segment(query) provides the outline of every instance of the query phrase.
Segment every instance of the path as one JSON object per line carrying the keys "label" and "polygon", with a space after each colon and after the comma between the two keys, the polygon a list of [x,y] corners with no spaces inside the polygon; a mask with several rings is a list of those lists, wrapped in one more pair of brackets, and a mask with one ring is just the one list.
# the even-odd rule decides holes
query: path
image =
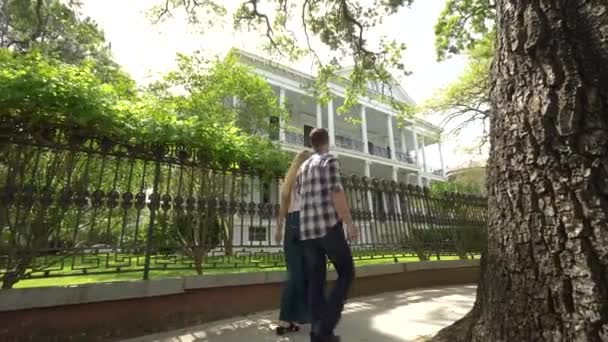
{"label": "path", "polygon": [[[472,306],[475,299],[475,286],[462,286],[456,287],[419,289],[379,295],[371,297],[351,299],[346,306],[343,319],[336,333],[342,336],[343,342],[407,342],[420,341],[422,336],[431,335],[463,316]],[[307,325],[299,333],[283,337],[276,336],[273,330],[277,312],[266,312],[244,317],[231,319],[166,333],[142,337],[122,342],[305,342],[309,341]]]}

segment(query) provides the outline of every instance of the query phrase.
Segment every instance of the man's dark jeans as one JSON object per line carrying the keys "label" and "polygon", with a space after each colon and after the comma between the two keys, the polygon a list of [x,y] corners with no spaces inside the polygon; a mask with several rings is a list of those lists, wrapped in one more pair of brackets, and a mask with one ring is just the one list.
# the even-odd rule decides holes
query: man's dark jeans
{"label": "man's dark jeans", "polygon": [[[329,229],[326,236],[322,238],[302,241],[303,251],[309,283],[308,296],[313,325],[312,332],[320,336],[331,336],[340,319],[346,298],[354,277],[354,265],[351,251],[346,240],[342,223],[338,223],[337,225]],[[327,269],[326,256],[330,259],[338,274],[338,278],[328,300],[325,296],[326,273]]]}

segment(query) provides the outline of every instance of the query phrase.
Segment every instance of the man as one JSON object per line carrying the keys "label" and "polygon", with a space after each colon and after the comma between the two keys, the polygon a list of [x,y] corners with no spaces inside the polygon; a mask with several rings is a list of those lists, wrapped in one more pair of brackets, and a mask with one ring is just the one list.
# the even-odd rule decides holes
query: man
{"label": "man", "polygon": [[[352,255],[344,233],[343,224],[347,227],[349,239],[356,239],[359,231],[354,227],[344,191],[340,181],[340,171],[338,160],[329,153],[329,137],[327,131],[317,127],[310,134],[310,140],[315,153],[300,167],[296,181],[296,189],[300,197],[300,235],[309,283],[308,297],[312,318],[311,342],[340,342],[339,337],[334,335],[334,330],[340,319],[345,301],[354,276],[354,267]],[[330,259],[338,274],[338,280],[328,299],[325,298],[326,268],[326,256]]]}

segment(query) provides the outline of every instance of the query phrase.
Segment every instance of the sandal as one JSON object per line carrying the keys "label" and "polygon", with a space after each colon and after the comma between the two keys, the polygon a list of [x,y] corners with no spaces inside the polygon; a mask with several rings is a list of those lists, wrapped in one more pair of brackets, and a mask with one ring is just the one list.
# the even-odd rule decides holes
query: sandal
{"label": "sandal", "polygon": [[296,325],[295,324],[290,322],[288,327],[280,326],[277,327],[276,330],[277,335],[281,336],[287,333],[298,332],[300,328],[298,327],[300,326]]}

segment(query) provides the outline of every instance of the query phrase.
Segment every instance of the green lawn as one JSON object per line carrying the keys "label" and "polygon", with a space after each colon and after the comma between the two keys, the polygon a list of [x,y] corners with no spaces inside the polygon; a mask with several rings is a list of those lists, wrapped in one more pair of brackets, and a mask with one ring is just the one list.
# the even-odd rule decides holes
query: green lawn
{"label": "green lawn", "polygon": [[[138,270],[130,272],[99,274],[89,274],[73,275],[23,280],[14,285],[15,288],[26,288],[56,286],[64,286],[105,282],[129,281],[142,279],[142,271]],[[204,270],[204,274],[216,274],[239,273],[257,272],[280,271],[285,269],[284,266],[268,266],[258,265],[258,267],[235,267],[230,264],[216,264],[216,267],[210,267]],[[416,262],[420,260],[415,256],[383,257],[355,256],[355,264],[357,267],[366,265],[389,264],[397,262],[403,263],[408,262]],[[152,270],[150,273],[150,279],[171,278],[196,275],[196,271],[189,269],[176,269],[172,270]],[[441,260],[459,260],[458,256],[441,256]],[[69,272],[64,274],[73,274],[74,270]],[[437,260],[436,257],[431,257],[431,260]],[[124,268],[124,272],[130,268]]]}

